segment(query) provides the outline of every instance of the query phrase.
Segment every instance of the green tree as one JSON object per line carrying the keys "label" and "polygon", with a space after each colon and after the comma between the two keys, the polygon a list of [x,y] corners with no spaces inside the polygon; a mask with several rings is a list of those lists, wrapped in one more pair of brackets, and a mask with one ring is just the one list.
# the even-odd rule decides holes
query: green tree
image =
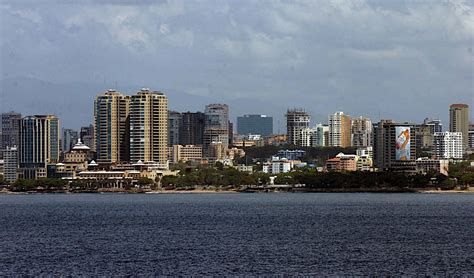
{"label": "green tree", "polygon": [[178,180],[178,176],[164,176],[162,179],[162,187],[168,188],[166,187],[172,187],[176,186]]}
{"label": "green tree", "polygon": [[138,184],[140,187],[149,186],[155,183],[154,182],[152,179],[145,177],[140,177],[138,180]]}
{"label": "green tree", "polygon": [[474,185],[474,172],[470,172],[462,175],[459,180],[460,184],[464,186],[462,187],[468,187],[472,185]]}
{"label": "green tree", "polygon": [[452,179],[449,178],[444,180],[440,183],[440,188],[446,190],[450,190],[455,188],[456,186],[456,182]]}

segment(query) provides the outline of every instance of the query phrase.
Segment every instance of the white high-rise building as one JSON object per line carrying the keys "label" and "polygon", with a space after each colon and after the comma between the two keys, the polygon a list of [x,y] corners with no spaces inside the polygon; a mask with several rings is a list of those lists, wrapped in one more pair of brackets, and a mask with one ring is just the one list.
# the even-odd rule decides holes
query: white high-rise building
{"label": "white high-rise building", "polygon": [[302,147],[313,147],[313,142],[315,135],[317,131],[315,128],[305,128],[300,130],[300,136],[299,134],[300,139],[300,143]]}
{"label": "white high-rise building", "polygon": [[439,159],[462,159],[463,155],[463,141],[462,132],[436,132],[434,135],[434,146],[435,156]]}
{"label": "white high-rise building", "polygon": [[312,128],[305,128],[300,131],[300,142],[302,147],[321,147],[328,146],[327,137],[328,137],[329,127],[326,125],[318,124],[318,125]]}
{"label": "white high-rise building", "polygon": [[17,147],[11,147],[7,146],[5,150],[3,151],[4,163],[4,179],[8,182],[13,182],[17,180],[18,160],[18,151]]}

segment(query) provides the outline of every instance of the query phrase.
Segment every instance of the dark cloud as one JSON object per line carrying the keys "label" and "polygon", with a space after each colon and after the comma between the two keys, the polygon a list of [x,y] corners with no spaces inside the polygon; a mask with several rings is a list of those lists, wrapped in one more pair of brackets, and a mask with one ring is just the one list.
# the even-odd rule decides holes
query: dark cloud
{"label": "dark cloud", "polygon": [[[366,115],[376,119],[380,117],[406,121],[420,121],[426,116],[439,117],[446,121],[449,103],[464,102],[473,105],[473,39],[474,31],[472,3],[460,1],[443,2],[359,1],[302,1],[296,2],[220,1],[2,1],[0,8],[0,44],[1,72],[3,79],[24,76],[59,84],[87,83],[92,84],[104,84],[104,88],[116,85],[129,88],[139,83],[158,89],[165,88],[234,104],[234,113],[264,113],[273,115],[282,121],[285,107],[302,106],[315,115],[316,121],[323,121],[326,115],[340,109],[352,115]],[[264,105],[244,105],[253,101]],[[92,96],[98,92],[86,92]]]}

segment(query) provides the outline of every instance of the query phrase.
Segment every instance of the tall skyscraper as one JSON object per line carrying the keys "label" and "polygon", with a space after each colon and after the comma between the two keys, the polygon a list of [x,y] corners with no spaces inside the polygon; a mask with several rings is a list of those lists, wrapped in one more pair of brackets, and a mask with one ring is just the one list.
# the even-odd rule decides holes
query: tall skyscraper
{"label": "tall skyscraper", "polygon": [[181,113],[174,111],[169,111],[168,120],[168,144],[169,146],[178,145],[180,144],[180,132],[182,128],[182,117]]}
{"label": "tall skyscraper", "polygon": [[364,147],[371,146],[372,130],[372,123],[370,119],[360,116],[360,117],[352,119],[351,130],[352,128],[352,146],[357,147]]}
{"label": "tall skyscraper", "polygon": [[65,154],[65,152],[69,152],[74,145],[78,142],[79,136],[78,132],[74,130],[70,129],[63,129],[62,134],[62,150]]}
{"label": "tall skyscraper", "polygon": [[139,161],[146,162],[154,162],[163,166],[167,164],[168,138],[168,102],[167,98],[163,93],[144,88],[135,95],[131,96],[130,109],[130,157],[132,164]]}
{"label": "tall skyscraper", "polygon": [[0,133],[0,159],[2,155],[1,150],[5,150],[7,146],[13,147],[19,145],[19,123],[21,119],[21,114],[14,112],[10,112],[6,113],[2,113],[0,116],[0,122],[1,126]]}
{"label": "tall skyscraper", "polygon": [[94,106],[95,124],[95,140],[97,156],[97,163],[102,164],[118,163],[120,162],[129,161],[129,125],[130,97],[122,94],[114,90],[108,90],[108,91],[96,97]]}
{"label": "tall skyscraper", "polygon": [[94,129],[94,125],[91,125],[87,126],[81,127],[80,134],[80,138],[83,144],[89,147],[92,152],[95,152],[96,146],[95,142]]}
{"label": "tall skyscraper", "polygon": [[273,118],[265,115],[256,115],[252,114],[250,115],[245,115],[237,118],[237,133],[241,135],[254,134],[258,134],[263,136],[267,136],[273,134]]}
{"label": "tall skyscraper", "polygon": [[337,112],[328,116],[329,130],[329,146],[336,147],[350,147],[352,142],[351,141],[351,120],[350,116],[346,115],[342,112]]}
{"label": "tall skyscraper", "polygon": [[373,153],[375,166],[378,167],[379,171],[401,171],[412,172],[416,171],[416,151],[415,134],[413,124],[403,123],[396,123],[391,120],[383,120],[374,125],[373,138]]}
{"label": "tall skyscraper", "polygon": [[468,146],[469,120],[469,106],[466,104],[452,104],[450,107],[450,132],[461,132],[463,139],[463,148],[466,148]]}
{"label": "tall skyscraper", "polygon": [[37,115],[33,116],[28,116],[21,119],[20,124],[19,164],[19,178],[28,179],[35,179],[45,177],[47,177],[47,169],[48,165],[57,163],[59,159],[59,119],[53,115]]}
{"label": "tall skyscraper", "polygon": [[200,112],[185,112],[181,113],[182,117],[182,123],[180,133],[180,145],[203,145],[203,140],[205,121],[205,117],[204,113]]}
{"label": "tall skyscraper", "polygon": [[228,148],[229,138],[229,107],[225,104],[210,104],[205,107],[205,124],[203,144],[204,150],[205,155],[211,156],[210,147],[213,142],[217,143],[220,142],[222,143],[222,147],[226,152]]}
{"label": "tall skyscraper", "polygon": [[306,113],[304,109],[300,108],[293,109],[288,109],[286,115],[287,123],[287,127],[288,143],[293,145],[302,146],[303,142],[301,136],[301,131],[304,129],[309,128],[310,120],[310,114]]}

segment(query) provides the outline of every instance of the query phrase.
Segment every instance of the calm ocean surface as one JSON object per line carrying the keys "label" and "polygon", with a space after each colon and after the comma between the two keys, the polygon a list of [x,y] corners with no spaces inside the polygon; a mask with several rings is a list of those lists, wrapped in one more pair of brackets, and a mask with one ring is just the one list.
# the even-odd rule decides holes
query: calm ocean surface
{"label": "calm ocean surface", "polygon": [[0,195],[0,275],[107,275],[278,275],[295,274],[318,275],[447,275],[474,276],[474,195],[461,194],[313,194],[269,193],[263,194],[71,194],[45,195]]}

